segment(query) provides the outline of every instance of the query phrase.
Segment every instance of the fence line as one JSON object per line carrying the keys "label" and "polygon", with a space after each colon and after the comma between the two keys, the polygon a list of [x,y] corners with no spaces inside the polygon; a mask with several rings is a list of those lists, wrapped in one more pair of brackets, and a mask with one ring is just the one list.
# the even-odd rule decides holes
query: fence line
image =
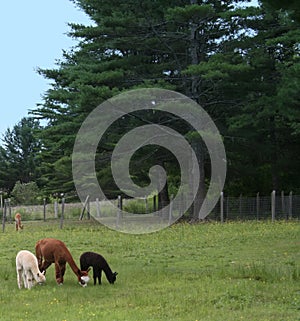
{"label": "fence line", "polygon": [[[105,217],[115,217],[117,226],[121,223],[122,217],[120,209],[124,209],[130,212],[133,210],[137,213],[144,214],[150,214],[157,210],[157,197],[146,198],[142,199],[124,199],[119,196],[118,199],[109,201],[100,201],[97,199],[93,201],[88,198],[83,206],[81,203],[66,203],[64,198],[51,204],[46,204],[45,199],[43,205],[25,206],[11,206],[9,198],[4,200],[1,216],[2,220],[2,229],[4,233],[6,221],[12,222],[12,213],[21,212],[23,220],[47,220],[60,218],[60,228],[62,228],[64,219],[82,219],[86,210],[88,220],[92,216],[98,219]],[[296,219],[300,220],[300,195],[295,195],[291,192],[286,196],[283,191],[279,194],[274,191],[268,196],[262,196],[258,193],[253,197],[242,196],[237,197],[227,196],[222,192],[219,200],[215,207],[207,217],[209,219],[223,222],[235,220],[281,220]],[[170,206],[170,211],[168,219],[173,216],[178,217],[178,213],[172,212],[172,206]],[[113,201],[114,206],[110,205]]]}
{"label": "fence line", "polygon": [[283,191],[279,196],[273,190],[270,196],[260,196],[258,192],[255,197],[246,197],[242,196],[238,197],[225,196],[221,197],[218,203],[212,212],[208,217],[217,220],[225,221],[228,220],[272,220],[272,221],[276,220],[300,219],[300,195],[295,195],[291,192],[285,196]]}

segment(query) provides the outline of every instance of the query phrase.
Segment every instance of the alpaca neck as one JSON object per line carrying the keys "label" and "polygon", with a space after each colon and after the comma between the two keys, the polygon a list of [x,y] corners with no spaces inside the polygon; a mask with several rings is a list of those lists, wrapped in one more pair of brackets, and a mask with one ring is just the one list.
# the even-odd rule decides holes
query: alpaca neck
{"label": "alpaca neck", "polygon": [[70,266],[73,272],[77,275],[78,279],[80,279],[81,275],[80,270],[76,264],[70,253],[69,254],[66,259],[66,260]]}
{"label": "alpaca neck", "polygon": [[103,270],[108,280],[111,280],[113,273],[108,264],[106,262],[103,267]]}

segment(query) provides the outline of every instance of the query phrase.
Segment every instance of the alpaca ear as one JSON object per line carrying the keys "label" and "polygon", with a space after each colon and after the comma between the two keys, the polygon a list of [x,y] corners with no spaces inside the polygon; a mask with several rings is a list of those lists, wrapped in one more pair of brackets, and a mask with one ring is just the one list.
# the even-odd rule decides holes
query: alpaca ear
{"label": "alpaca ear", "polygon": [[114,272],[114,275],[117,276],[118,274],[118,272]]}
{"label": "alpaca ear", "polygon": [[42,275],[45,275],[45,271],[46,273],[45,269],[42,273]]}

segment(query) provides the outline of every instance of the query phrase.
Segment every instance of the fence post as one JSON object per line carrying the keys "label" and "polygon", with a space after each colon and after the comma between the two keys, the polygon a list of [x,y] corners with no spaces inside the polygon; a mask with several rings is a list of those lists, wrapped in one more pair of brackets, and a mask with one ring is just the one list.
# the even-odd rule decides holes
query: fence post
{"label": "fence post", "polygon": [[290,191],[289,196],[289,219],[292,219],[292,207],[293,203],[292,201],[293,197],[293,193],[294,192]]}
{"label": "fence post", "polygon": [[168,224],[171,225],[172,221],[172,217],[173,205],[173,201],[174,195],[171,195],[171,197],[169,205],[169,217]]}
{"label": "fence post", "polygon": [[7,203],[5,199],[4,204],[3,214],[2,221],[2,230],[4,234],[5,229],[6,213],[7,207]]}
{"label": "fence post", "polygon": [[99,198],[96,198],[96,210],[97,216],[99,219],[101,214],[100,209],[100,205]]}
{"label": "fence post", "polygon": [[43,219],[45,223],[46,220],[46,198],[44,198],[43,201]]}
{"label": "fence post", "polygon": [[54,218],[58,218],[58,202],[56,197],[56,200],[54,202]]}
{"label": "fence post", "polygon": [[260,204],[259,191],[256,196],[256,210],[257,220],[259,220],[259,216]]}
{"label": "fence post", "polygon": [[229,196],[227,196],[226,199],[226,210],[224,214],[225,214],[224,217],[224,218],[226,221],[229,220],[229,211],[230,213],[229,208]]}
{"label": "fence post", "polygon": [[271,208],[272,222],[276,221],[275,220],[275,208],[276,192],[274,189],[271,194]]}
{"label": "fence post", "polygon": [[11,210],[11,200],[9,197],[8,202],[8,211],[9,221],[11,224],[12,219]]}
{"label": "fence post", "polygon": [[123,203],[122,196],[120,195],[118,195],[118,207],[121,211],[123,208]]}
{"label": "fence post", "polygon": [[281,208],[282,214],[287,220],[287,217],[285,209],[285,202],[284,195],[284,191],[281,191]]}
{"label": "fence post", "polygon": [[242,220],[242,194],[240,194],[239,201],[239,215]]}
{"label": "fence post", "polygon": [[87,195],[87,196],[82,209],[79,220],[82,220],[84,215],[85,210],[89,201],[89,195]]}
{"label": "fence post", "polygon": [[88,200],[87,207],[87,219],[90,220],[90,200]]}
{"label": "fence post", "polygon": [[153,212],[156,212],[157,210],[157,205],[156,207],[157,203],[156,201],[157,199],[157,195],[154,195],[153,198]]}
{"label": "fence post", "polygon": [[61,214],[60,225],[60,229],[64,228],[63,227],[64,215],[65,199],[66,198],[62,198],[62,209]]}
{"label": "fence post", "polygon": [[148,209],[148,200],[146,195],[144,199],[145,201],[145,214],[147,214],[149,210]]}
{"label": "fence post", "polygon": [[1,212],[3,215],[3,208],[4,210],[3,205],[3,192],[4,191],[0,190],[0,198]]}
{"label": "fence post", "polygon": [[118,230],[119,226],[120,220],[122,216],[121,214],[122,208],[122,196],[120,195],[118,195],[118,201],[117,208],[118,206],[117,214],[116,227]]}
{"label": "fence post", "polygon": [[220,199],[220,213],[221,223],[224,223],[224,194],[225,193],[221,192]]}

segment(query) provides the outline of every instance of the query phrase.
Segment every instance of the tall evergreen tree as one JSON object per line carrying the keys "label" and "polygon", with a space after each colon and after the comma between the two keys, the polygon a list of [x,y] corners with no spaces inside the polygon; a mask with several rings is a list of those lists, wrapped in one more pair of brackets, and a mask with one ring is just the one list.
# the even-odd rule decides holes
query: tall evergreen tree
{"label": "tall evergreen tree", "polygon": [[[79,41],[78,46],[69,52],[65,52],[63,61],[59,62],[56,69],[39,69],[40,74],[54,83],[45,94],[44,103],[33,111],[34,117],[46,119],[48,123],[39,134],[43,143],[41,155],[43,183],[49,192],[68,192],[74,190],[71,167],[71,155],[76,134],[82,122],[93,109],[104,101],[125,90],[144,87],[158,87],[176,90],[197,101],[213,118],[224,136],[229,160],[228,191],[247,193],[257,191],[267,192],[271,189],[293,184],[298,176],[292,168],[296,168],[297,162],[299,127],[298,73],[299,69],[299,34],[297,24],[287,12],[261,7],[242,7],[242,1],[225,0],[149,1],[120,1],[72,0],[76,5],[87,13],[92,21],[90,27],[72,23],[69,35]],[[195,148],[202,171],[209,178],[210,165],[206,151],[194,136],[193,129],[185,123],[179,121],[170,115],[135,113],[116,123],[100,144],[96,158],[99,181],[111,197],[116,194],[117,188],[112,181],[110,168],[107,162],[116,143],[123,133],[139,125],[150,123],[166,123],[188,137]],[[173,182],[178,180],[177,167],[170,154],[163,152],[157,147],[140,151],[143,161],[133,159],[132,175],[139,184],[148,184],[147,174],[154,158],[146,155],[160,155],[159,162],[170,170]],[[200,200],[205,194],[204,177],[198,195]],[[197,203],[194,212],[196,216],[201,204]],[[165,189],[162,198],[169,199]]]}
{"label": "tall evergreen tree", "polygon": [[297,71],[299,67],[299,25],[285,12],[267,7],[251,9],[254,13],[244,20],[245,28],[249,28],[248,35],[240,37],[230,44],[231,54],[222,52],[212,56],[208,64],[198,65],[196,71],[200,73],[205,73],[208,78],[219,84],[218,94],[232,98],[232,106],[224,110],[225,128],[229,128],[223,133],[230,138],[226,140],[227,151],[229,155],[229,182],[226,187],[232,192],[254,193],[258,191],[268,193],[273,189],[278,190],[295,186],[295,177],[298,177],[297,170],[299,163],[296,154],[299,150],[297,131],[299,120],[299,101],[296,94],[298,90],[299,77]]}

